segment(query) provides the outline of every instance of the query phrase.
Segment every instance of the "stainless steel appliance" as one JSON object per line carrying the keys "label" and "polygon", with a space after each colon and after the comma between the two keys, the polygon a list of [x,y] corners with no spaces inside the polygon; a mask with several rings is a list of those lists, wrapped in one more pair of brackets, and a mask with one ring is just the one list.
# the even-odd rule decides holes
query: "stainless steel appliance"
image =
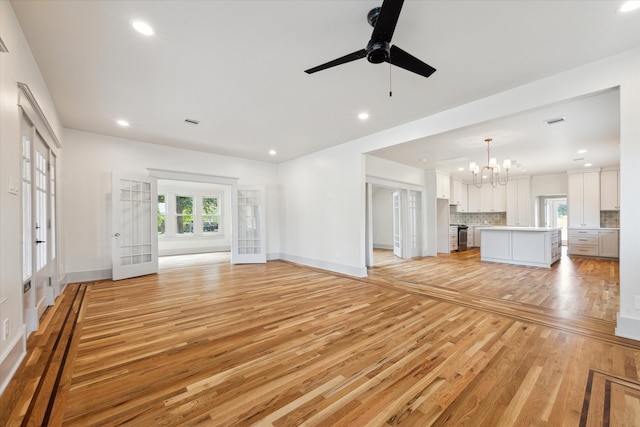
{"label": "stainless steel appliance", "polygon": [[466,225],[458,225],[458,251],[463,251],[467,250],[467,240],[468,226]]}

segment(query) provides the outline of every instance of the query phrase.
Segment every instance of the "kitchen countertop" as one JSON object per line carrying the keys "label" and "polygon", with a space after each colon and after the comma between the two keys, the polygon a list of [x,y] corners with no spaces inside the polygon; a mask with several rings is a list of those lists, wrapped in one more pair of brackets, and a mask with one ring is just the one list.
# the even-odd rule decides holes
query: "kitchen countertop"
{"label": "kitchen countertop", "polygon": [[533,232],[537,232],[554,231],[561,230],[561,228],[533,227],[501,226],[493,226],[486,229],[492,231],[518,231]]}
{"label": "kitchen countertop", "polygon": [[619,228],[615,228],[595,227],[570,227],[567,229],[572,230],[619,230]]}

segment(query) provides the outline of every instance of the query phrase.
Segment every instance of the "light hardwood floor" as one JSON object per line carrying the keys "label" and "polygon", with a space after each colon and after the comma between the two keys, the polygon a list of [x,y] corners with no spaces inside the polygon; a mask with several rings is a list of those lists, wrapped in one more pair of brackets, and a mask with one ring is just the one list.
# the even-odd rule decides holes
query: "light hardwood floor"
{"label": "light hardwood floor", "polygon": [[[614,337],[614,316],[618,306],[618,269],[617,262],[565,257],[552,270],[481,263],[477,251],[406,261],[377,250],[376,266],[361,280],[277,261],[261,265],[201,264],[164,268],[160,274],[122,281],[69,286],[57,307],[46,313],[42,328],[29,339],[30,356],[1,399],[0,419],[11,425],[155,425],[366,426],[405,425],[410,426],[637,425],[640,418],[640,342]],[[67,341],[65,357],[52,350],[56,329],[60,344]],[[47,374],[46,363],[53,369],[58,365],[57,375]]]}

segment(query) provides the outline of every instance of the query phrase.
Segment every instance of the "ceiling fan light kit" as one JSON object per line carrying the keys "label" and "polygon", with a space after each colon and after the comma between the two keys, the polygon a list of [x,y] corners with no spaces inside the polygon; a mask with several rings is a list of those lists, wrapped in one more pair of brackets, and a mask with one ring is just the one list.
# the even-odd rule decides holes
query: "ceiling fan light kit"
{"label": "ceiling fan light kit", "polygon": [[[503,163],[503,168],[505,171],[506,176],[504,180],[502,180],[500,175],[501,169],[497,163],[497,159],[495,157],[491,157],[491,153],[490,144],[493,138],[487,138],[484,140],[487,144],[487,164],[482,167],[482,171],[487,170],[488,172],[488,183],[493,187],[497,187],[497,185],[506,185],[509,178],[509,170],[512,166],[511,159],[505,159]],[[481,188],[484,183],[480,167],[476,162],[471,162],[469,168],[472,174],[473,180],[473,185],[478,188]],[[480,176],[478,180],[478,175]]]}
{"label": "ceiling fan light kit", "polygon": [[365,58],[371,63],[377,64],[386,62],[428,78],[436,69],[396,46],[390,44],[402,7],[404,0],[384,0],[382,6],[371,9],[367,15],[367,21],[374,27],[371,38],[365,48],[304,71],[310,74],[360,59]]}

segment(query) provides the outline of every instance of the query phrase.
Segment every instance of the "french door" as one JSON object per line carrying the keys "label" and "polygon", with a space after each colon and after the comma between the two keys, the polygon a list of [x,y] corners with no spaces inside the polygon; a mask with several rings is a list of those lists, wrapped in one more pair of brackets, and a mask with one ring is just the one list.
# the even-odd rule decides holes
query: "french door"
{"label": "french door", "polygon": [[36,132],[33,169],[33,192],[34,210],[33,223],[34,229],[33,233],[35,248],[34,252],[35,260],[34,286],[35,290],[35,307],[39,319],[50,303],[48,296],[51,283],[51,272],[49,231],[51,226],[49,212],[49,150],[40,136]]}
{"label": "french door", "polygon": [[157,194],[156,179],[149,177],[133,177],[121,176],[115,173],[112,177],[112,280],[119,280],[158,272],[157,206]]}
{"label": "french door", "polygon": [[403,254],[403,241],[402,218],[402,199],[400,191],[394,191],[392,195],[393,211],[393,252],[395,256],[402,258]]}
{"label": "french door", "polygon": [[55,214],[56,200],[56,178],[55,157],[46,143],[26,115],[22,115],[21,124],[22,154],[22,262],[23,296],[23,317],[29,332],[37,330],[40,318],[48,306],[53,305],[55,297],[59,294],[56,267],[56,218]]}
{"label": "french door", "polygon": [[265,186],[232,186],[232,241],[231,264],[254,263],[266,263],[266,244],[265,235],[266,225],[264,212],[265,212]]}

